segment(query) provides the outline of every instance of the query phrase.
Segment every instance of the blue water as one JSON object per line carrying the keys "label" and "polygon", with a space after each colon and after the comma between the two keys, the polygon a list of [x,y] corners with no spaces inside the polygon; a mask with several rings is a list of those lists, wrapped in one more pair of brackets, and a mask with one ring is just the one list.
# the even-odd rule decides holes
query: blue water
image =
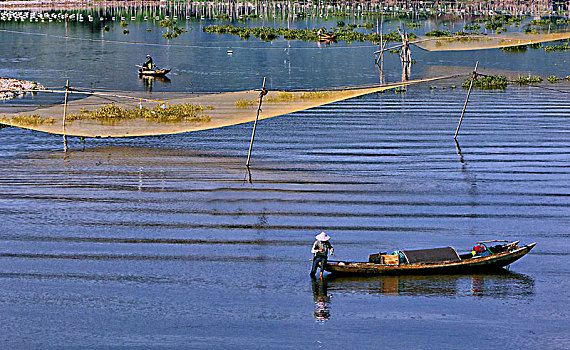
{"label": "blue water", "polygon": [[[284,348],[400,348],[431,349],[536,348],[567,349],[568,340],[569,265],[568,260],[570,135],[568,85],[544,83],[542,88],[512,86],[503,92],[473,91],[456,147],[453,137],[466,92],[450,86],[463,80],[409,87],[406,93],[375,94],[259,122],[250,175],[244,166],[252,124],[181,135],[123,139],[69,139],[70,152],[63,154],[61,137],[10,128],[0,129],[0,304],[3,318],[0,341],[7,348]],[[103,41],[84,41],[0,32],[0,48],[1,75],[20,77],[54,87],[66,79],[80,86],[145,91],[133,67],[151,50],[157,62],[174,68],[170,83],[154,82],[153,91],[227,91],[257,87],[267,74],[271,88],[335,86],[378,82],[370,46],[358,45],[318,48],[316,44],[286,43],[243,42],[202,33],[197,22],[187,23],[195,28],[167,45],[154,30],[149,33],[131,23],[128,40],[153,41],[164,46],[129,45]],[[501,274],[367,278],[330,278],[314,284],[308,276],[313,238],[322,230],[331,235],[337,259],[363,260],[372,252],[454,245],[459,251],[469,251],[477,240],[505,239],[538,244],[531,253]],[[563,76],[570,54],[531,50],[517,56],[496,50],[441,54],[413,50],[418,63],[411,70],[415,79],[430,75],[437,67],[458,66],[468,70],[478,58],[483,68]],[[56,23],[43,30],[35,24],[17,25],[8,29],[62,34]],[[401,75],[396,57],[386,59],[388,81],[398,80]],[[101,34],[76,26],[72,37],[99,38]],[[117,30],[106,33],[118,41],[123,35]],[[183,48],[194,43],[217,48]],[[231,57],[225,53],[228,42],[235,52]]]}

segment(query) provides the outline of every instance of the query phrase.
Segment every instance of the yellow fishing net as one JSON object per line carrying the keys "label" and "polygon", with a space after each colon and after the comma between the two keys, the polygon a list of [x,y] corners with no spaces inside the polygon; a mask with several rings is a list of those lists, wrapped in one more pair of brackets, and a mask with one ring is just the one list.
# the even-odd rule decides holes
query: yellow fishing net
{"label": "yellow fishing net", "polygon": [[491,49],[541,43],[545,42],[570,39],[570,32],[558,32],[543,34],[530,34],[518,32],[501,35],[490,36],[484,35],[457,37],[431,38],[421,39],[414,44],[423,49],[430,51],[453,51],[472,50]]}
{"label": "yellow fishing net", "polygon": [[[89,137],[120,137],[143,136],[183,133],[229,126],[254,121],[256,117],[260,92],[253,90],[211,94],[195,94],[180,96],[153,94],[154,101],[132,96],[123,96],[128,98],[109,107],[109,96],[104,94],[94,95],[68,103],[65,112],[66,117],[64,122],[64,105],[59,105],[18,113],[0,115],[0,123],[12,126],[55,134]],[[265,119],[304,110],[355,97],[408,85],[454,77],[450,75],[427,79],[407,81],[379,86],[365,86],[315,91],[270,91],[263,98],[259,119]],[[161,108],[167,111],[178,106],[183,106],[185,110],[192,109],[193,117],[178,119],[162,119],[153,117],[153,113],[157,115],[162,113]],[[108,114],[113,114],[118,106],[133,111],[145,109],[147,115],[123,120],[114,119]],[[80,118],[90,111],[98,109],[100,118]]]}

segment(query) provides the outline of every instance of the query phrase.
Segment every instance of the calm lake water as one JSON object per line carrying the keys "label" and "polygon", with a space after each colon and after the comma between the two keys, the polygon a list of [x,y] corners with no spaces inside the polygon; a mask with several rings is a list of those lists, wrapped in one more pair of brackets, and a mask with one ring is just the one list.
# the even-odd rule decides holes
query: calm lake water
{"label": "calm lake water", "polygon": [[[411,86],[406,93],[375,94],[260,122],[249,175],[244,167],[252,124],[182,135],[124,139],[70,140],[71,152],[63,154],[61,137],[10,128],[0,130],[0,307],[3,319],[0,328],[0,344],[6,348],[272,348],[377,349],[535,348],[568,349],[569,337],[570,133],[568,85],[543,83],[544,88],[512,87],[500,92],[474,90],[459,137],[460,153],[452,140],[466,92],[450,88],[452,82]],[[199,21],[188,21],[189,32],[169,43],[160,37],[159,25],[131,23],[129,36],[116,28],[107,34],[81,25],[70,27],[67,40],[63,24],[0,24],[0,75],[35,80],[47,86],[62,86],[68,78],[73,86],[142,91],[149,90],[137,76],[135,66],[150,52],[158,64],[174,68],[170,82],[153,82],[152,91],[229,91],[259,87],[265,74],[270,88],[303,88],[371,83],[379,81],[371,45],[354,43],[318,48],[315,43],[245,41],[201,32]],[[337,259],[360,260],[375,252],[451,245],[468,252],[477,240],[504,239],[538,243],[534,251],[501,274],[359,278],[329,278],[315,285],[308,276],[313,238],[322,230],[331,235]],[[412,78],[432,76],[450,66],[468,70],[478,58],[481,67],[542,75],[568,76],[569,53],[547,53],[539,49],[513,55],[496,50],[431,54],[413,48],[418,63],[412,67]],[[61,101],[61,96],[40,95],[11,101],[10,106]],[[402,74],[396,57],[386,58],[387,81],[397,81]]]}

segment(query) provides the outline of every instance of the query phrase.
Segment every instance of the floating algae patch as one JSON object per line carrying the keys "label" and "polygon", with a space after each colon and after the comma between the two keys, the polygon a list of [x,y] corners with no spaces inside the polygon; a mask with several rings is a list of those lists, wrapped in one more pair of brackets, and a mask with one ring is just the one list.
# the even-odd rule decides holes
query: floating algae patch
{"label": "floating algae patch", "polygon": [[149,122],[166,123],[197,122],[207,122],[212,118],[204,113],[205,107],[194,104],[184,104],[157,106],[153,108],[146,107],[138,108],[125,108],[111,104],[108,104],[98,109],[89,111],[84,108],[77,114],[71,114],[67,116],[66,120],[71,122],[77,120],[94,120],[107,125],[115,125],[122,121],[128,120],[143,119]]}
{"label": "floating algae patch", "polygon": [[247,109],[252,107],[256,105],[257,101],[255,100],[239,99],[235,101],[235,106],[240,109]]}
{"label": "floating algae patch", "polygon": [[539,84],[544,80],[541,77],[537,76],[530,76],[526,77],[522,76],[519,76],[518,78],[513,81],[513,82],[518,84],[520,85]]}
{"label": "floating algae patch", "polygon": [[[284,103],[291,103],[299,101],[303,102],[308,101],[314,101],[325,100],[339,94],[340,90],[338,91],[314,91],[300,92],[278,91],[277,95],[273,94],[265,98],[262,102],[275,104]],[[256,106],[259,102],[259,99],[253,100],[240,99],[235,101],[236,107],[244,109]]]}
{"label": "floating algae patch", "polygon": [[[505,76],[499,75],[478,75],[473,81],[473,86],[485,90],[506,89],[508,84],[508,80]],[[463,88],[469,88],[472,79],[467,79],[462,85]]]}
{"label": "floating algae patch", "polygon": [[9,119],[5,117],[0,117],[0,123],[8,125],[11,124],[17,126],[33,126],[46,125],[50,125],[55,123],[55,118],[52,117],[48,118],[43,118],[40,116],[35,114],[33,115],[16,115]]}

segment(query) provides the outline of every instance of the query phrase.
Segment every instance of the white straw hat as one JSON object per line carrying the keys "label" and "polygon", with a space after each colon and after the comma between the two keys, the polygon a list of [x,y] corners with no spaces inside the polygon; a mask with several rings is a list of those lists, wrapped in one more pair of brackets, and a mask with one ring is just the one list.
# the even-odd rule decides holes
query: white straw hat
{"label": "white straw hat", "polygon": [[319,235],[315,236],[316,239],[320,241],[328,241],[330,239],[330,235],[329,237],[325,232],[321,232]]}

